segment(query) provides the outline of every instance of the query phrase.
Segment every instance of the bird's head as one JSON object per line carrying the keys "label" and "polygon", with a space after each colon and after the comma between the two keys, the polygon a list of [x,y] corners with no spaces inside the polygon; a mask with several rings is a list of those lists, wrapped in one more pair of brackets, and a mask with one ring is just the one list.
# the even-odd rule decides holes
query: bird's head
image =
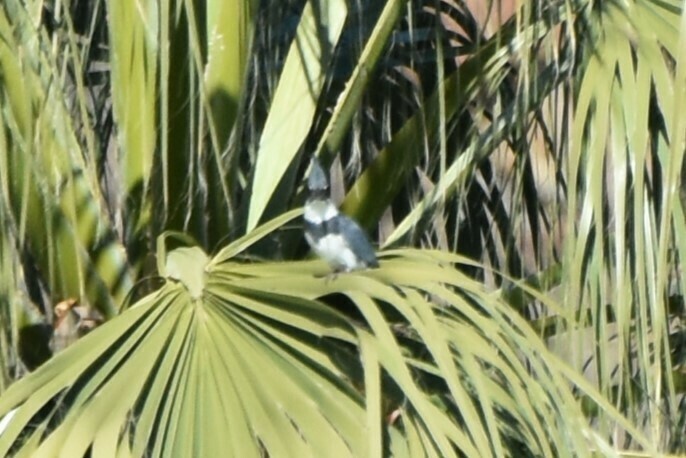
{"label": "bird's head", "polygon": [[329,192],[329,185],[327,177],[317,158],[312,158],[310,171],[307,182],[308,189],[312,197],[320,199],[327,199]]}

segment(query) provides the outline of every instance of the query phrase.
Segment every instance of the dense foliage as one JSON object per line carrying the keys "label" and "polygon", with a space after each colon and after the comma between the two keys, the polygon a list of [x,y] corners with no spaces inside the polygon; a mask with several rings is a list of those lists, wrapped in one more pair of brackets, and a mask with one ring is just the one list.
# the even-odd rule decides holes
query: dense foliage
{"label": "dense foliage", "polygon": [[[97,456],[573,456],[685,452],[682,248],[686,250],[686,190],[681,178],[686,130],[686,33],[681,3],[675,0],[386,1],[150,0],[59,1],[3,0],[0,15],[0,456]],[[330,168],[334,199],[369,231],[379,248],[380,269],[330,276],[324,262],[309,259],[300,219],[308,162],[315,154]]]}

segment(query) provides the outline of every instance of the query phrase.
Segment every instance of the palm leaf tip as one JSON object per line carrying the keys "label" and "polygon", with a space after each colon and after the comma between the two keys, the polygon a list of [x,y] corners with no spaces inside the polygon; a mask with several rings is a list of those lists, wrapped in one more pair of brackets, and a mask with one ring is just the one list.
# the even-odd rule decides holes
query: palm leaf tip
{"label": "palm leaf tip", "polygon": [[201,296],[206,284],[206,268],[210,260],[205,252],[200,247],[183,247],[172,250],[167,256],[165,264],[164,276],[169,279],[180,281],[184,285],[191,295],[192,299],[197,299]]}

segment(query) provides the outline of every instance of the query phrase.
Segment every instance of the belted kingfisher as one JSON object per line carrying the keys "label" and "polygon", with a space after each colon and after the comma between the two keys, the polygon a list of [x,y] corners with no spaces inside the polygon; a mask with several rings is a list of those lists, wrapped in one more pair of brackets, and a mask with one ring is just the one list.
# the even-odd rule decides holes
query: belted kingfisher
{"label": "belted kingfisher", "polygon": [[373,248],[366,234],[355,221],[340,212],[331,200],[329,194],[329,185],[327,177],[317,159],[313,158],[307,184],[310,193],[304,208],[305,232],[305,237],[311,248],[337,272],[343,271],[348,272],[360,269],[378,267],[378,262]]}

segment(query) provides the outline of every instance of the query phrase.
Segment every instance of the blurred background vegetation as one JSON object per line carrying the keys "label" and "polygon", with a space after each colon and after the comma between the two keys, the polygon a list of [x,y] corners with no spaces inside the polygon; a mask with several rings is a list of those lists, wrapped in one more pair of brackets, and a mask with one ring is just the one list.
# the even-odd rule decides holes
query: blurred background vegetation
{"label": "blurred background vegetation", "polygon": [[[490,0],[278,0],[3,0],[0,13],[0,455],[93,456],[558,456],[686,454],[684,279],[680,253],[686,249],[686,189],[681,178],[686,129],[686,17],[678,0]],[[312,154],[329,166],[334,200],[369,231],[380,250],[381,269],[330,278],[322,262],[310,260],[298,217],[304,198],[303,180]]]}

